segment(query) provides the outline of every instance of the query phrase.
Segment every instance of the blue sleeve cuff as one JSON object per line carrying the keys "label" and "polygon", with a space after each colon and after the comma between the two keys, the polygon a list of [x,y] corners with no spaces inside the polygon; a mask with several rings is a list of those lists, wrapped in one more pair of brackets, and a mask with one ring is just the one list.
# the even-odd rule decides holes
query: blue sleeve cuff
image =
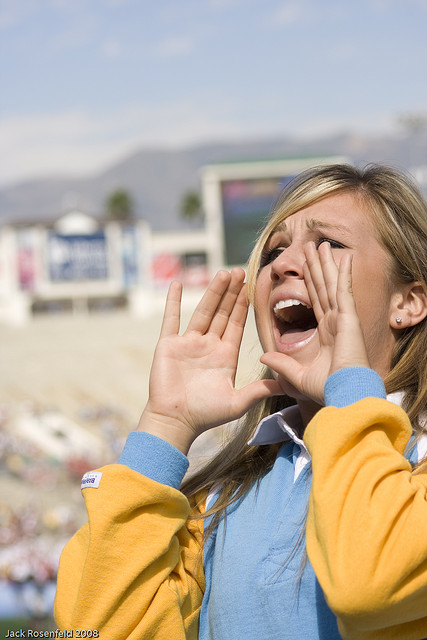
{"label": "blue sleeve cuff", "polygon": [[325,384],[324,391],[325,406],[333,406],[341,408],[345,407],[367,397],[373,397],[386,399],[386,393],[384,384],[382,379],[377,372],[371,369],[363,367],[350,367],[338,370],[329,376]]}
{"label": "blue sleeve cuff", "polygon": [[118,462],[157,482],[179,489],[190,462],[185,455],[168,442],[151,434],[139,431],[134,431],[129,434]]}

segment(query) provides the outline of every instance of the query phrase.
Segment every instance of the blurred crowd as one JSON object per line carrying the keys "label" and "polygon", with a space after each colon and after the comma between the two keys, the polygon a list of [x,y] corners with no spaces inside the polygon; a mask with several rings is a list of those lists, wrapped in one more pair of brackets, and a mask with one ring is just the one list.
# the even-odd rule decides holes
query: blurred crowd
{"label": "blurred crowd", "polygon": [[[87,471],[116,460],[121,449],[128,426],[122,412],[110,407],[81,407],[76,421],[91,434],[97,434],[105,445],[101,460],[99,452],[83,456],[77,451],[70,450],[65,458],[57,459],[37,444],[37,438],[27,438],[14,429],[15,408],[8,406],[0,406],[0,617],[11,617],[15,615],[46,615],[52,608],[56,575],[59,557],[64,544],[87,518],[80,492],[80,478]],[[29,405],[19,407],[19,412],[33,418],[37,414],[37,424],[42,425],[46,410]]]}

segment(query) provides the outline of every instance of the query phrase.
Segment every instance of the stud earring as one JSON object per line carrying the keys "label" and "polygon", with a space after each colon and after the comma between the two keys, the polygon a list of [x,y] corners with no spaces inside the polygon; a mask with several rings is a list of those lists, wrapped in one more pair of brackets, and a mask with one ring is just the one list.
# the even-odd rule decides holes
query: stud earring
{"label": "stud earring", "polygon": [[402,323],[402,319],[399,315],[397,318],[396,316],[396,323],[398,323],[398,324]]}

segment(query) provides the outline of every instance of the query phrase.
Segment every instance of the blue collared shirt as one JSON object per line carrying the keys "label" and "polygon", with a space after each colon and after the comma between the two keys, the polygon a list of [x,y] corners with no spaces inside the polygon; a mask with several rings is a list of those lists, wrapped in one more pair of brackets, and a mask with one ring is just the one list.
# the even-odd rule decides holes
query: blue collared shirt
{"label": "blue collared shirt", "polygon": [[[305,551],[305,535],[304,530],[311,479],[311,459],[299,434],[301,422],[297,407],[291,407],[262,420],[250,443],[255,444],[283,443],[273,467],[243,498],[227,509],[227,515],[207,542],[204,552],[206,587],[200,618],[199,640],[340,640],[335,616],[329,608]],[[133,431],[126,444],[120,462],[153,479],[178,488],[188,465],[186,457],[166,442],[148,434]],[[329,379],[327,403],[344,406],[367,396],[385,397],[382,381],[376,373],[365,369],[339,371]],[[414,463],[426,448],[425,439],[410,450],[409,460]],[[401,397],[395,396],[389,400],[399,403]]]}

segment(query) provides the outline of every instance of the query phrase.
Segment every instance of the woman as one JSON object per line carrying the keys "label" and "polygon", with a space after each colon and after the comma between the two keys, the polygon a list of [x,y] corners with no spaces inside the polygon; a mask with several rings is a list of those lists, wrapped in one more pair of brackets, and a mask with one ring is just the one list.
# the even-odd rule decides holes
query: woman
{"label": "woman", "polygon": [[[396,321],[400,329],[394,351],[391,371],[385,378],[386,387],[400,391],[388,403],[385,399],[385,389],[377,373],[368,368],[340,368],[356,366],[370,367],[362,335],[356,324],[345,328],[340,320],[344,340],[340,346],[335,337],[333,353],[346,361],[331,367],[335,373],[325,382],[325,404],[332,405],[317,413],[305,432],[304,439],[312,456],[313,478],[307,529],[308,554],[330,605],[339,618],[339,627],[343,637],[349,640],[418,640],[427,637],[426,597],[427,593],[427,438],[426,434],[427,420],[427,323],[426,318],[427,280],[427,216],[425,210],[413,206],[411,227],[401,222],[402,211],[396,210],[389,216],[410,235],[396,246],[400,269],[408,284],[408,303],[401,306]],[[282,362],[282,375],[289,377],[299,389],[314,396],[320,394],[323,387],[318,364],[313,363],[297,372],[292,364]],[[329,284],[318,272],[316,290],[327,292],[319,302],[319,316],[334,314],[335,290],[333,277]],[[342,286],[340,298],[341,311],[355,319],[351,294]],[[403,455],[416,446],[420,463],[413,469]],[[407,414],[396,403],[406,407]],[[331,424],[340,428],[331,430]]]}
{"label": "woman", "polygon": [[[396,238],[406,242],[419,232],[414,221],[413,206],[425,216],[425,206],[416,189],[399,174],[376,166],[361,172],[351,167],[338,165],[309,170],[286,187],[250,258],[247,290],[254,308],[260,342],[265,353],[260,360],[274,373],[237,391],[233,385],[247,309],[243,270],[218,273],[194,313],[184,334],[179,336],[181,286],[173,282],[168,295],[162,329],[151,370],[149,399],[136,432],[130,434],[119,463],[95,472],[84,491],[90,521],[68,544],[61,559],[56,604],[57,623],[63,628],[91,628],[103,638],[293,638],[341,638],[337,623],[305,554],[304,529],[311,478],[310,458],[302,439],[306,426],[323,406],[323,385],[327,376],[349,360],[367,364],[391,385],[389,391],[406,390],[404,377],[396,371],[412,341],[402,344],[402,334],[422,322],[427,306],[413,273],[401,273],[396,256]],[[208,466],[180,486],[187,467],[186,453],[194,439],[204,431],[247,414],[242,427],[230,443]],[[356,313],[338,313],[334,299],[330,313],[325,311],[325,290],[340,290],[350,277],[351,262]],[[405,210],[402,230],[391,227],[386,215],[388,201]],[[344,346],[349,344],[347,324],[357,329],[362,346],[348,355]],[[415,422],[422,405],[412,405]]]}

